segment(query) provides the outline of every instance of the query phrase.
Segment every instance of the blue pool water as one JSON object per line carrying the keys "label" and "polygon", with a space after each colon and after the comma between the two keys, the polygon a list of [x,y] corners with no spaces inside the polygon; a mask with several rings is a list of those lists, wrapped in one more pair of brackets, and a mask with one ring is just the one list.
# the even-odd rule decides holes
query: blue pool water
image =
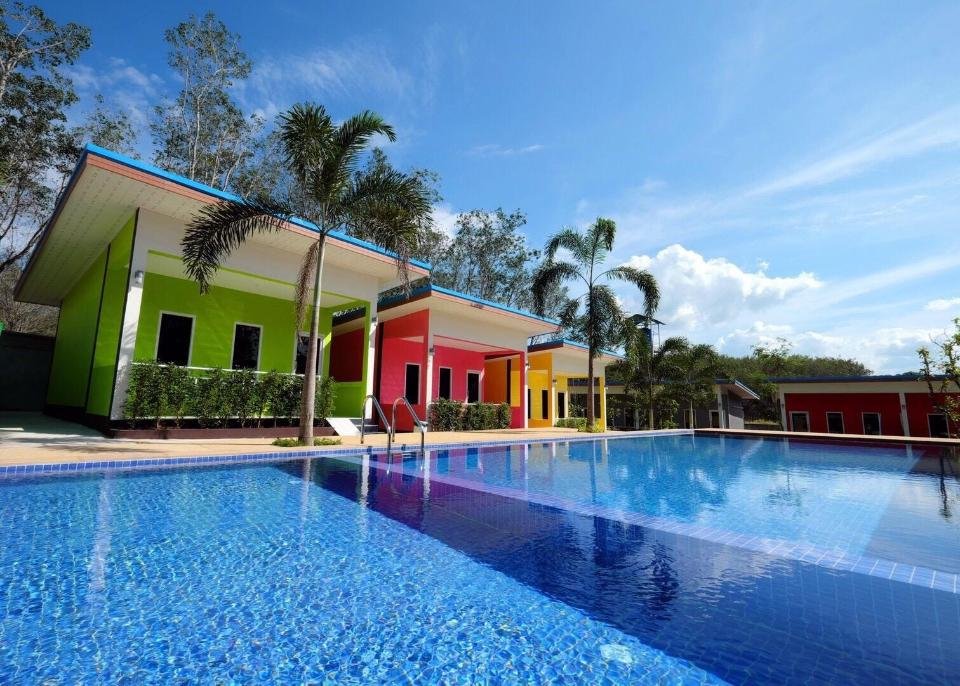
{"label": "blue pool water", "polygon": [[426,457],[345,456],[201,468],[113,471],[68,476],[6,477],[0,486],[0,683],[712,683],[951,683],[960,671],[960,595],[951,583],[960,569],[960,491],[956,460],[931,449],[674,436],[435,451]]}

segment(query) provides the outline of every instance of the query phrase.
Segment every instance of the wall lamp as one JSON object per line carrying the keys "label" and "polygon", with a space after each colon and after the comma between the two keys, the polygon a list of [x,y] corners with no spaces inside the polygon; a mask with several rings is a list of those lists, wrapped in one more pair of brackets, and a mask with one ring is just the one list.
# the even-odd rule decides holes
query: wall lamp
{"label": "wall lamp", "polygon": [[140,270],[136,270],[134,273],[134,284],[139,287],[142,287],[144,282],[144,271]]}

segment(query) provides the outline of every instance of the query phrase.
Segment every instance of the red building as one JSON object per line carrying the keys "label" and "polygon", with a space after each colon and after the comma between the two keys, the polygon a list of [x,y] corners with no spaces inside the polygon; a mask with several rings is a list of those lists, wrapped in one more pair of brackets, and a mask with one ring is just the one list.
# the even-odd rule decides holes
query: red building
{"label": "red building", "polygon": [[[558,323],[528,313],[436,286],[427,285],[416,289],[409,295],[380,300],[376,323],[373,392],[389,417],[394,399],[407,397],[420,419],[427,419],[427,408],[434,399],[443,398],[468,403],[477,402],[506,403],[511,406],[511,428],[525,428],[527,420],[527,343],[529,337],[555,331]],[[357,325],[355,318],[334,325],[330,372],[334,374],[341,361],[335,353],[338,348],[346,352],[352,346],[336,344],[352,334]],[[396,425],[402,431],[412,430],[413,425],[408,413],[397,410]],[[345,366],[355,367],[357,363],[344,360]]]}
{"label": "red building", "polygon": [[[940,408],[944,398],[943,394],[930,394],[927,384],[914,378],[891,376],[863,376],[857,377],[801,378],[772,379],[778,385],[783,426],[790,431],[806,432],[925,437],[946,437],[959,429],[950,423]],[[950,396],[960,397],[960,389]]]}

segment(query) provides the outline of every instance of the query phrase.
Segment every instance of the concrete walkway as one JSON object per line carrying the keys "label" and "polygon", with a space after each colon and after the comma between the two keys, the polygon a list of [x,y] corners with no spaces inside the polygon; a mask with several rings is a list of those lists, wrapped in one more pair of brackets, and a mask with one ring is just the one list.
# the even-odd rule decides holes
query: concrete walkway
{"label": "concrete walkway", "polygon": [[[148,440],[108,439],[81,425],[52,418],[38,413],[0,412],[0,465],[80,462],[95,458],[114,460],[207,455],[232,455],[291,450],[270,445],[270,438],[188,440]],[[429,432],[426,441],[431,444],[470,442],[497,442],[522,439],[553,439],[578,435],[575,429],[551,429],[507,430],[456,432]],[[396,436],[395,445],[419,446],[420,433],[403,433]],[[375,434],[366,437],[365,446],[386,447],[386,434]],[[342,446],[360,446],[360,437],[342,437]],[[339,446],[313,448],[318,451],[336,450]],[[623,436],[622,432],[611,432],[605,435]]]}

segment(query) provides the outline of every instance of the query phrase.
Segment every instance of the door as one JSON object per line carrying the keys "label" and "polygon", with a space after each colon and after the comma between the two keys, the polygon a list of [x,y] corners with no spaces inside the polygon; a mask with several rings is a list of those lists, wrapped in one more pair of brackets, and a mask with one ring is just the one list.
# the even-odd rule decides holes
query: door
{"label": "door", "polygon": [[792,430],[795,432],[810,432],[808,412],[791,412],[790,418]]}

